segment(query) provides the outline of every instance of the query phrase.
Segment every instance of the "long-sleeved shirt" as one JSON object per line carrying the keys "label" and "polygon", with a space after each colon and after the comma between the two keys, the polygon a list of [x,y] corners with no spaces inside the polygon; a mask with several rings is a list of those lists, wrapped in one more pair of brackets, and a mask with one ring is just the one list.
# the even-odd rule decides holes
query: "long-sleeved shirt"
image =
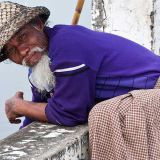
{"label": "long-sleeved shirt", "polygon": [[[138,44],[125,38],[116,35],[94,31],[81,26],[61,25],[57,25],[52,28],[46,28],[45,31],[49,39],[49,53],[48,55],[51,60],[50,68],[56,78],[56,84],[54,90],[51,91],[52,95],[46,92],[41,94],[34,86],[32,87],[33,99],[34,102],[48,102],[45,111],[46,116],[50,123],[69,126],[73,126],[87,122],[89,112],[96,103],[107,99],[124,94],[132,90],[139,89],[146,89],[153,88],[160,74],[160,57],[149,50]],[[23,127],[33,121],[26,117]]]}

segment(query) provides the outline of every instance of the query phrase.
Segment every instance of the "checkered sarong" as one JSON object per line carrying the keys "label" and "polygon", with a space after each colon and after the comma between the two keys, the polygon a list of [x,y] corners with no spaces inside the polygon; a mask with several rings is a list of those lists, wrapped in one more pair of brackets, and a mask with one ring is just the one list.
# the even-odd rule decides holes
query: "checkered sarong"
{"label": "checkered sarong", "polygon": [[[92,160],[160,160],[160,89],[148,89],[146,90],[136,90],[132,91],[127,94],[116,97],[102,102],[96,105],[91,111],[89,117],[89,129],[90,151]],[[157,84],[155,88],[160,88],[160,78]]]}

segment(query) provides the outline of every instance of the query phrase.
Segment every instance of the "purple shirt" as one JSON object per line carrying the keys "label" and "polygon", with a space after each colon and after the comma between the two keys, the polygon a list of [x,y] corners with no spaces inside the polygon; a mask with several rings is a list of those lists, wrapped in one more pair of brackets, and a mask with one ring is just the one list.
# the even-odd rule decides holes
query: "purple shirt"
{"label": "purple shirt", "polygon": [[[49,56],[51,60],[51,64],[50,67],[56,78],[56,85],[53,92],[54,92],[53,96],[46,92],[40,94],[34,86],[32,87],[33,99],[34,102],[47,102],[45,113],[50,123],[69,126],[73,126],[87,122],[89,112],[94,105],[98,102],[120,95],[127,93],[129,91],[136,89],[144,89],[153,88],[160,74],[160,57],[150,51],[142,46],[136,43],[116,35],[93,31],[81,26],[61,25],[57,25],[52,28],[46,28],[46,32],[49,38]],[[33,121],[26,117],[23,127]]]}

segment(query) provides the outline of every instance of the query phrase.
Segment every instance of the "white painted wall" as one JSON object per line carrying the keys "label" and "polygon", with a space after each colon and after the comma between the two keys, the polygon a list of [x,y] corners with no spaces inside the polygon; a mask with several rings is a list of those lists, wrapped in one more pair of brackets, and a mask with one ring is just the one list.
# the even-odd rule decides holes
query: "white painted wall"
{"label": "white painted wall", "polygon": [[154,21],[154,27],[153,32],[154,30],[153,35],[153,46],[154,52],[158,54],[159,56],[160,54],[160,0],[154,0],[154,9],[153,13]]}
{"label": "white painted wall", "polygon": [[[93,0],[92,3],[92,23],[93,29],[111,33],[123,36],[136,42],[148,48],[148,49],[152,49],[152,33],[151,26],[152,24],[150,16],[153,10],[153,1],[155,0]],[[160,32],[160,28],[158,31]],[[160,37],[156,37],[159,38],[160,40]]]}

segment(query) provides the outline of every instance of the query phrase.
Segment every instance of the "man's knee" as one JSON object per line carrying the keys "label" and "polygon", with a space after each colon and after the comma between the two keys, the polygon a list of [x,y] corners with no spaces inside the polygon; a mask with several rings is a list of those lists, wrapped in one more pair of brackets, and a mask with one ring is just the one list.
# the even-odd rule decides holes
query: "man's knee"
{"label": "man's knee", "polygon": [[106,118],[111,116],[112,113],[113,115],[113,109],[110,102],[108,101],[110,100],[106,100],[106,101],[101,102],[95,105],[91,110],[89,114],[89,122],[96,121],[101,121],[101,118],[102,120],[104,116]]}

